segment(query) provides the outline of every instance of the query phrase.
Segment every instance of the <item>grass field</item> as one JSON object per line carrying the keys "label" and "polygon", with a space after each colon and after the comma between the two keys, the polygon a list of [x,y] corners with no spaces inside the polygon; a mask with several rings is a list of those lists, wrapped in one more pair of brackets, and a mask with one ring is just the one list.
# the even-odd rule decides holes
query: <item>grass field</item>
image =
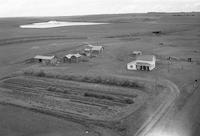
{"label": "grass field", "polygon": [[[109,135],[113,136],[120,135],[131,135],[137,131],[142,124],[155,110],[166,96],[168,96],[167,91],[158,85],[160,78],[165,78],[175,83],[180,88],[180,95],[175,104],[178,110],[177,112],[181,112],[191,95],[194,93],[193,88],[195,81],[200,79],[200,47],[199,45],[200,29],[199,25],[200,13],[187,13],[193,16],[186,16],[179,13],[168,14],[156,13],[150,13],[146,14],[103,15],[69,17],[33,18],[0,18],[0,77],[6,76],[17,71],[42,71],[52,74],[50,78],[35,77],[31,76],[31,83],[27,83],[25,89],[19,80],[30,81],[29,77],[17,77],[9,79],[5,79],[5,82],[12,82],[8,83],[1,82],[2,88],[10,90],[21,90],[25,90],[38,92],[36,88],[40,85],[37,81],[46,83],[45,87],[41,87],[41,94],[56,92],[63,93],[62,87],[64,83],[78,82],[76,81],[64,81],[63,76],[68,75],[83,75],[95,77],[100,75],[104,77],[107,76],[126,77],[126,79],[137,77],[151,79],[152,83],[148,84],[136,82],[150,89],[132,88],[126,88],[129,84],[122,86],[115,86],[114,90],[109,88],[110,85],[97,83],[97,86],[87,85],[91,83],[82,82],[75,85],[71,84],[67,87],[68,91],[71,86],[77,90],[72,92],[76,95],[68,94],[64,94],[68,99],[73,96],[73,103],[81,103],[89,108],[88,104],[92,102],[94,106],[93,110],[98,114],[107,115],[108,120],[112,115],[108,113],[107,109],[99,111],[99,107],[103,106],[119,108],[129,106],[134,108],[133,113],[129,118],[128,112],[120,113],[127,116],[119,126],[112,126],[116,129],[81,122],[51,116],[34,111],[21,108],[16,105],[10,105],[4,104],[0,106],[0,119],[4,121],[0,123],[0,135],[32,135],[36,136],[51,135],[71,135],[75,136],[86,135]],[[90,59],[86,62],[68,64],[61,64],[57,66],[48,66],[40,64],[26,64],[25,61],[39,54],[57,55],[64,54],[71,50],[78,48],[82,44],[87,42],[96,45],[103,45],[105,49],[102,54]],[[136,71],[127,71],[126,64],[135,59],[130,53],[135,50],[140,50],[145,54],[152,54],[157,57],[156,68],[152,72]],[[49,21],[49,20],[83,22],[89,22],[110,23],[90,26],[72,26],[56,28],[42,29],[23,29],[18,27],[21,25]],[[138,102],[133,98],[136,94],[138,98],[145,98],[141,103],[140,108],[134,106]],[[79,84],[83,87],[90,88],[89,93],[83,93],[85,89],[80,89]],[[85,109],[85,115],[90,118],[102,118],[99,116],[90,116]],[[14,96],[26,99],[30,97],[23,97],[20,93]],[[27,85],[30,88],[33,83],[33,89],[27,89]],[[188,58],[192,58],[192,62],[187,61]],[[51,86],[48,84],[57,85],[60,87]],[[168,57],[174,58],[169,62]],[[155,35],[156,30],[161,33]],[[26,118],[21,118],[21,113]],[[1,97],[4,101],[7,97]],[[84,133],[87,129],[90,133]],[[59,77],[53,78],[56,74]],[[64,99],[62,103],[67,103]],[[16,102],[23,103],[23,101],[17,101]],[[72,108],[71,112],[76,111]],[[162,93],[158,92],[162,89]],[[42,98],[37,101],[42,101]],[[132,97],[126,96],[128,94]]]}

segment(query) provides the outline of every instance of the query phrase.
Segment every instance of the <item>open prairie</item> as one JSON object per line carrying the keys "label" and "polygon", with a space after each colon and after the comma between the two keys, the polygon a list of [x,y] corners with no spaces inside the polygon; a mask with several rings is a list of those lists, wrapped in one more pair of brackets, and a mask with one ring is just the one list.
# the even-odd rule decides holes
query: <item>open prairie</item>
{"label": "open prairie", "polygon": [[[93,136],[115,136],[120,135],[129,136],[147,134],[151,133],[155,136],[158,129],[169,132],[173,132],[179,135],[190,136],[198,134],[200,115],[199,117],[200,109],[198,104],[200,100],[199,88],[200,72],[200,13],[160,13],[105,15],[100,15],[65,17],[23,18],[0,18],[0,79],[0,120],[0,135],[12,136],[13,135],[19,136],[23,135],[44,136],[48,135],[57,136],[67,135],[76,136],[90,135]],[[27,61],[37,55],[50,55],[63,56],[70,52],[78,49],[86,43],[94,45],[103,45],[104,51],[96,57],[90,58],[86,61],[75,63],[67,63],[54,66],[35,63],[27,63]],[[139,51],[148,55],[155,55],[157,59],[156,64],[156,68],[152,71],[147,72],[143,71],[127,71],[126,64],[134,60],[133,51]],[[66,26],[62,27],[41,29],[21,28],[18,26],[35,23],[51,21],[52,20],[71,22],[87,22],[104,23],[106,24],[79,26]],[[191,57],[191,61],[187,60]]]}

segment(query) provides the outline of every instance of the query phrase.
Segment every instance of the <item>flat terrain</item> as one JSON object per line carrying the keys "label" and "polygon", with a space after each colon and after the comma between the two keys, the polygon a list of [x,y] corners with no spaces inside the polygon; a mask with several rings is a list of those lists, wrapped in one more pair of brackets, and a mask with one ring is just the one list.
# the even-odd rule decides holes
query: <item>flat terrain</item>
{"label": "flat terrain", "polygon": [[[141,104],[145,102],[145,94],[136,90],[123,88],[112,87],[95,84],[81,83],[69,81],[56,80],[56,83],[49,79],[38,78],[28,77],[18,77],[14,78],[8,79],[2,82],[0,86],[3,88],[11,90],[12,91],[8,93],[3,92],[1,95],[1,100],[10,98],[10,102],[14,99],[21,100],[29,104],[28,107],[36,107],[41,108],[46,107],[50,110],[54,109],[59,111],[73,114],[78,115],[87,119],[110,121],[120,120],[121,118],[125,117],[138,108]],[[13,102],[13,104],[17,104],[17,102]]]}
{"label": "flat terrain", "polygon": [[[144,89],[113,86],[102,84],[97,84],[67,80],[56,78],[45,78],[23,75],[2,79],[0,84],[1,92],[0,120],[0,135],[14,135],[18,136],[23,135],[43,136],[48,135],[70,135],[74,136],[85,135],[114,135],[134,135],[146,121],[149,117],[153,117],[154,113],[162,104],[175,99],[173,95],[164,87],[160,86],[164,78],[174,83],[180,89],[180,94],[166,112],[160,122],[155,122],[155,128],[151,131],[165,130],[170,132],[174,128],[179,128],[179,130],[186,130],[188,135],[198,135],[199,114],[199,95],[195,95],[199,90],[198,86],[200,78],[200,23],[200,13],[176,13],[172,14],[154,13],[146,14],[103,15],[93,16],[67,17],[35,18],[0,18],[0,76],[1,78],[17,71],[41,71],[58,76],[63,75],[70,75],[114,76],[118,78],[132,79],[138,83],[144,85]],[[56,66],[48,66],[41,64],[36,64],[26,63],[27,60],[38,54],[62,55],[81,46],[84,43],[90,43],[94,45],[103,45],[105,49],[103,53],[91,59],[87,62],[61,64]],[[154,54],[157,58],[156,69],[150,72],[138,71],[127,71],[126,64],[136,58],[131,53],[135,50],[139,50],[146,54]],[[21,25],[49,21],[49,20],[86,22],[109,23],[100,25],[86,26],[69,26],[56,28],[40,29],[23,29],[18,27]],[[78,118],[84,115],[83,119],[73,120],[74,116],[70,117],[56,116],[57,114],[46,112],[43,110],[38,110],[38,106],[44,108],[44,105],[50,109],[56,109],[55,103],[58,99],[61,105],[57,110],[78,114]],[[121,122],[121,124],[111,127],[105,123],[98,125],[98,120],[116,121],[118,118]],[[67,89],[70,93],[63,94],[63,87]],[[174,132],[174,135],[181,135],[180,132]],[[192,58],[192,62],[188,62],[188,58]],[[167,59],[171,56],[171,60]],[[89,122],[86,120],[94,120]]]}

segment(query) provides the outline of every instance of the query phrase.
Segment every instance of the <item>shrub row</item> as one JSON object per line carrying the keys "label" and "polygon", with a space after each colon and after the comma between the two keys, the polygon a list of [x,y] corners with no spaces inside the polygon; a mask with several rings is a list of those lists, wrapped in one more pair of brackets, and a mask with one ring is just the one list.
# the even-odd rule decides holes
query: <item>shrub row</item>
{"label": "shrub row", "polygon": [[123,99],[124,98],[121,99],[113,97],[108,95],[104,95],[92,93],[87,93],[89,92],[83,94],[85,95],[83,96],[87,97],[91,97],[100,99],[104,99],[112,101],[119,102],[127,104],[132,104],[135,102],[131,99],[127,99],[129,98]]}
{"label": "shrub row", "polygon": [[131,80],[127,79],[123,79],[115,77],[101,76],[96,76],[80,75],[57,75],[49,73],[46,73],[42,70],[38,72],[32,71],[25,71],[24,74],[27,75],[42,77],[52,78],[56,78],[66,80],[77,81],[82,82],[93,83],[102,84],[118,86],[124,87],[137,88],[142,88],[142,86],[141,86],[137,83]]}

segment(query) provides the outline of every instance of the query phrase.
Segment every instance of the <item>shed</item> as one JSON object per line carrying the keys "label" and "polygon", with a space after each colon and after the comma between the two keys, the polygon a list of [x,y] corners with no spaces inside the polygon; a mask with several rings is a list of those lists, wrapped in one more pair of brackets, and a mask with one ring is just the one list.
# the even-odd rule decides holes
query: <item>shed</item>
{"label": "shed", "polygon": [[91,50],[93,54],[94,53],[101,53],[103,50],[103,46],[93,46]]}
{"label": "shed", "polygon": [[135,55],[142,55],[142,52],[140,51],[133,51],[132,54]]}
{"label": "shed", "polygon": [[81,55],[78,53],[74,54],[69,54],[65,55],[64,60],[64,62],[71,62],[69,63],[73,62],[77,62],[81,60],[80,59],[82,55]]}
{"label": "shed", "polygon": [[50,64],[54,64],[58,61],[57,60],[55,56],[48,56],[36,55],[34,58],[35,61],[39,63]]}
{"label": "shed", "polygon": [[156,57],[153,55],[141,55],[137,57],[136,60],[131,62],[127,64],[127,69],[130,70],[140,70],[149,71],[154,69],[155,67],[156,61]]}
{"label": "shed", "polygon": [[87,45],[87,47],[83,50],[86,52],[88,52],[100,54],[103,50],[104,49],[103,46],[99,46]]}

